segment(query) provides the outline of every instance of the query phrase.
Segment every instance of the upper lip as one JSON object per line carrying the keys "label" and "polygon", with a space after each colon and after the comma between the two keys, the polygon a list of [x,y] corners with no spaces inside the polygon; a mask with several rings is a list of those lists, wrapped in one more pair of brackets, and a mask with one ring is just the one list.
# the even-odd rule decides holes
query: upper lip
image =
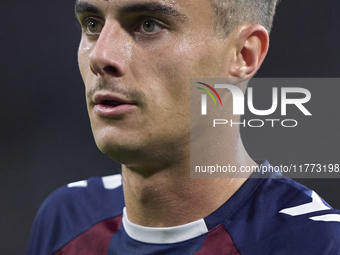
{"label": "upper lip", "polygon": [[95,105],[99,104],[103,104],[105,102],[117,102],[123,104],[136,104],[136,103],[132,101],[125,98],[123,97],[125,96],[110,93],[104,92],[97,92],[99,93],[95,93],[93,97],[93,101]]}

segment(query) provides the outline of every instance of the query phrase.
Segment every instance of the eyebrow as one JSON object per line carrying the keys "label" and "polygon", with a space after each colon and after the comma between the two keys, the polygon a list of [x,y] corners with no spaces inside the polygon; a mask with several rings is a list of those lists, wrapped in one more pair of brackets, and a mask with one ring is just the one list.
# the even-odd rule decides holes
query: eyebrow
{"label": "eyebrow", "polygon": [[118,9],[118,14],[123,15],[134,13],[140,13],[144,12],[151,13],[159,13],[168,16],[170,16],[185,20],[187,19],[186,15],[169,6],[161,4],[157,2],[143,2],[139,3],[134,3],[123,6]]}
{"label": "eyebrow", "polygon": [[[186,20],[187,16],[173,8],[169,6],[161,4],[157,2],[143,2],[139,3],[134,3],[123,6],[118,8],[118,11],[117,11],[119,15],[125,15],[135,13],[144,13],[142,12],[151,13],[159,13],[168,16],[170,16],[184,20]],[[101,15],[103,15],[103,13],[101,9],[91,4],[77,0],[76,4],[75,5],[75,14],[77,15],[85,13],[93,13]]]}
{"label": "eyebrow", "polygon": [[76,16],[80,14],[87,13],[92,13],[100,15],[103,15],[103,13],[100,8],[97,7],[88,3],[84,2],[82,2],[78,0],[75,5],[75,14]]}

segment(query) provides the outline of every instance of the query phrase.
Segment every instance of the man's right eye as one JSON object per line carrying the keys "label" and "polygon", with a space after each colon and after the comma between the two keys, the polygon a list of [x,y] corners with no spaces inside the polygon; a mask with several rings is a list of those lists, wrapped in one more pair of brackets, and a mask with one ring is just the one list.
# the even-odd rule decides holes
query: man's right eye
{"label": "man's right eye", "polygon": [[94,19],[86,19],[84,23],[84,29],[86,34],[90,36],[97,35],[101,32],[103,27],[101,23],[98,21]]}

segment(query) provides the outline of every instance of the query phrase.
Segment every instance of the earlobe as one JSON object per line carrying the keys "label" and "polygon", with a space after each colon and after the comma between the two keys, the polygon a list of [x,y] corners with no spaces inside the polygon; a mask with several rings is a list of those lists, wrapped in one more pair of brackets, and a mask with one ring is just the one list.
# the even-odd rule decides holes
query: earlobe
{"label": "earlobe", "polygon": [[267,30],[263,26],[259,25],[254,25],[249,27],[243,28],[236,39],[237,46],[236,44],[237,49],[235,61],[232,66],[230,71],[232,76],[238,78],[244,78],[248,79],[254,76],[260,67],[268,51],[269,43],[269,38]]}

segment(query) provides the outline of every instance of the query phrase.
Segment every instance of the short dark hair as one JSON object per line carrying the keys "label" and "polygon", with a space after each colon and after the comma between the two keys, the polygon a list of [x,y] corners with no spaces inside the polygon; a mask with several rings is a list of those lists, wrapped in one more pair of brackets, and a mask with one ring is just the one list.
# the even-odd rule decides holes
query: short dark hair
{"label": "short dark hair", "polygon": [[216,22],[215,26],[218,33],[222,33],[227,35],[231,32],[237,27],[245,23],[255,24],[259,24],[265,27],[269,34],[272,28],[273,21],[277,4],[278,4],[279,0],[210,0],[215,13]]}

